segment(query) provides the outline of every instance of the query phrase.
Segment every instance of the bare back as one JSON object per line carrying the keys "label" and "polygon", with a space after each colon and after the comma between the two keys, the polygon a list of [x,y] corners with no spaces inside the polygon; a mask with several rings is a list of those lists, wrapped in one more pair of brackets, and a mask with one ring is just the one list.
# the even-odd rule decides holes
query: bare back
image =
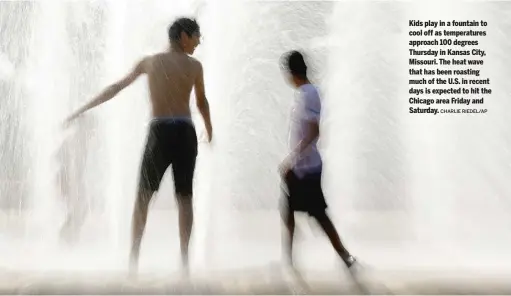
{"label": "bare back", "polygon": [[196,80],[200,72],[201,66],[199,62],[193,58],[183,53],[177,52],[166,52],[147,57],[143,62],[143,71],[147,74],[150,96],[153,117],[191,117],[190,106],[190,96]]}

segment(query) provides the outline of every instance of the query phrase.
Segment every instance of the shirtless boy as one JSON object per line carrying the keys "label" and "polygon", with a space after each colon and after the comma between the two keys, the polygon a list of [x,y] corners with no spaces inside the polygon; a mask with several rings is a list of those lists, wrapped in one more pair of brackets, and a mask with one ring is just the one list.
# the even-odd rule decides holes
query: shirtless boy
{"label": "shirtless boy", "polygon": [[191,91],[195,88],[197,106],[204,120],[209,143],[212,138],[212,127],[210,118],[209,105],[205,95],[203,72],[202,64],[190,56],[200,43],[200,27],[196,21],[188,18],[179,18],[169,27],[168,34],[171,48],[167,51],[155,54],[142,59],[127,76],[108,87],[96,97],[68,118],[68,122],[90,109],[108,101],[136,80],[141,74],[146,74],[148,78],[152,116],[147,142],[142,160],[137,196],[133,216],[132,241],[130,260],[131,271],[136,272],[138,268],[140,246],[146,223],[149,203],[153,195],[158,189],[163,176],[168,167],[172,164],[172,169],[179,212],[179,220],[181,255],[183,267],[188,268],[188,247],[193,225],[192,190],[194,172],[197,153],[197,138],[191,115],[189,104]]}

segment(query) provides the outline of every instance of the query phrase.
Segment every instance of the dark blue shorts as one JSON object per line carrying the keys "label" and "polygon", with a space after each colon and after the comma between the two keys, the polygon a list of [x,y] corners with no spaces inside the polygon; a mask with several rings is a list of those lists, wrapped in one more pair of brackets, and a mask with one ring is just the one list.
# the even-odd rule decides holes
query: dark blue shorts
{"label": "dark blue shorts", "polygon": [[198,149],[198,143],[195,129],[191,120],[164,118],[166,119],[155,119],[151,123],[141,166],[139,188],[143,190],[154,191],[158,190],[163,177],[168,167],[172,164],[172,169],[176,194],[183,196],[192,196],[193,192],[193,179]]}
{"label": "dark blue shorts", "polygon": [[283,195],[284,197],[283,202],[285,207],[292,212],[305,212],[312,216],[316,216],[325,213],[327,206],[322,188],[322,172],[313,173],[307,174],[301,178],[299,177],[291,170],[285,175],[284,182]]}

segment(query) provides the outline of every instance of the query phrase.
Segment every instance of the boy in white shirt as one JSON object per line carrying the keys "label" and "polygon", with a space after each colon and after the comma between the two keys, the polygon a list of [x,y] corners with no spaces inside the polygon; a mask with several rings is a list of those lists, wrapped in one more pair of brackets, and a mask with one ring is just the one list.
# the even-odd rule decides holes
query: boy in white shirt
{"label": "boy in white shirt", "polygon": [[315,218],[330,240],[333,247],[349,269],[355,263],[355,259],[343,246],[336,229],[326,212],[327,206],[323,193],[321,180],[322,172],[322,160],[317,148],[317,143],[319,136],[319,126],[321,110],[321,102],[318,90],[309,80],[307,76],[307,67],[302,54],[296,50],[286,54],[281,62],[292,86],[298,90],[298,95],[293,108],[291,116],[290,139],[289,139],[291,153],[279,167],[283,182],[284,197],[282,201],[281,215],[286,228],[285,245],[285,255],[290,264],[293,265],[292,251],[295,223],[294,212],[307,212],[310,216]]}

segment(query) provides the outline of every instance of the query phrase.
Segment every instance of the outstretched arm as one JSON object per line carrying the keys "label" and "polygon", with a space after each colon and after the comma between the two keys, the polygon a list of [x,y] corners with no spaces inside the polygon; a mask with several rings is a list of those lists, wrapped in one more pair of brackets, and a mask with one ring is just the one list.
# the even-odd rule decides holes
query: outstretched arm
{"label": "outstretched arm", "polygon": [[113,98],[121,91],[125,88],[133,83],[140,75],[144,73],[144,60],[141,60],[135,67],[131,72],[122,79],[112,84],[103,90],[100,94],[95,97],[88,103],[71,115],[67,120],[68,123],[73,120],[85,112],[95,107],[104,103]]}
{"label": "outstretched arm", "polygon": [[195,83],[196,104],[204,120],[205,125],[208,135],[208,141],[210,142],[212,138],[212,133],[213,133],[210,115],[209,104],[207,99],[205,95],[205,90],[203,73],[203,69],[201,64],[199,62],[198,67],[199,65],[198,74]]}

